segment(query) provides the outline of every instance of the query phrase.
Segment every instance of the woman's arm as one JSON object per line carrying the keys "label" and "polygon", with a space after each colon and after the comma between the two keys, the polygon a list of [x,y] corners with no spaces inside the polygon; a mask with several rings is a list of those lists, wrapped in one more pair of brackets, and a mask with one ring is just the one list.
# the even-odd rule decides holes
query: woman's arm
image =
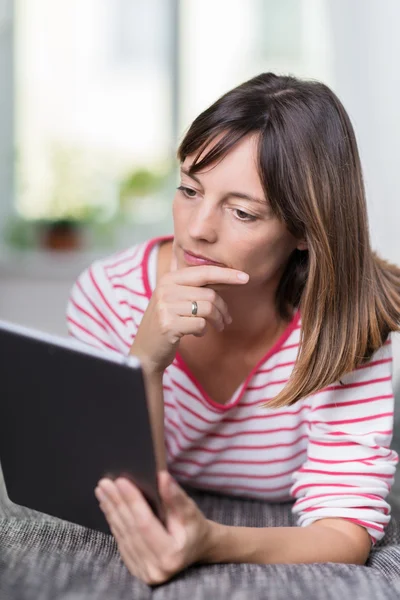
{"label": "woman's arm", "polygon": [[[157,469],[158,471],[166,469],[166,456],[164,432],[164,417],[163,378],[162,373],[156,372],[147,372],[143,369],[143,374],[152,432],[154,449]],[[134,345],[129,353],[134,355]]]}
{"label": "woman's arm", "polygon": [[209,522],[209,537],[202,562],[213,563],[255,563],[260,564],[333,562],[364,565],[369,555],[371,544],[370,536],[365,528],[341,519],[322,519],[306,527],[282,527],[258,528],[227,526],[213,522]]}
{"label": "woman's arm", "polygon": [[367,559],[370,548],[370,536],[365,528],[343,519],[322,519],[303,527],[288,527],[254,528],[225,526],[206,519],[193,500],[173,479],[167,471],[160,471],[159,476],[159,487],[166,511],[166,526],[161,524],[138,489],[128,480],[120,479],[113,481],[105,479],[99,482],[96,495],[118,544],[123,559],[130,572],[150,585],[163,583],[188,566],[197,563],[227,562],[268,564],[286,563],[337,562],[363,565]]}

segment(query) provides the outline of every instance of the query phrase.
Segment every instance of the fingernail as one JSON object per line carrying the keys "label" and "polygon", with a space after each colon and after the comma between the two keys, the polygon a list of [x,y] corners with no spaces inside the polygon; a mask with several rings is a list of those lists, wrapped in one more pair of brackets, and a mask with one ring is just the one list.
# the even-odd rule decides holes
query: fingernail
{"label": "fingernail", "polygon": [[246,283],[249,279],[249,275],[246,273],[242,272],[238,272],[237,275],[237,279],[241,281],[246,281]]}
{"label": "fingernail", "polygon": [[98,487],[96,487],[95,492],[95,494],[97,498],[100,502],[103,502],[106,498],[106,497],[103,491]]}

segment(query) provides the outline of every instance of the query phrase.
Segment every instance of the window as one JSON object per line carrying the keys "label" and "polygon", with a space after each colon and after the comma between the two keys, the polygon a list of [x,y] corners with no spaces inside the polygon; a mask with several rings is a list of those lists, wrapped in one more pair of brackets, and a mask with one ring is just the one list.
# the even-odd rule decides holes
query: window
{"label": "window", "polygon": [[[123,209],[136,222],[167,222],[174,181],[174,159],[178,134],[182,134],[195,116],[228,89],[262,71],[270,70],[329,80],[329,39],[325,12],[327,0],[217,0],[30,0],[15,0],[15,143],[17,152],[15,206],[24,220],[47,219],[91,219],[112,220]],[[147,201],[149,189],[153,195],[151,203]]]}
{"label": "window", "polygon": [[172,30],[169,24],[171,3],[164,0],[90,0],[19,0],[16,5],[16,102],[18,163],[17,168],[18,191],[16,201],[19,213],[28,219],[84,217],[93,211],[100,211],[110,216],[118,209],[118,183],[134,170],[144,168],[149,172],[160,173],[166,171],[171,157],[171,116],[170,51]]}

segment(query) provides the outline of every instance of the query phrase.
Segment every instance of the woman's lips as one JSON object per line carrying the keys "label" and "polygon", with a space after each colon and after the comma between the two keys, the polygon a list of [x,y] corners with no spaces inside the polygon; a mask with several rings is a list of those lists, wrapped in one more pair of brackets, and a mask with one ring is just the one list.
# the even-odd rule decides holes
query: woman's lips
{"label": "woman's lips", "polygon": [[183,256],[186,263],[190,265],[204,265],[225,266],[224,264],[213,261],[209,259],[197,256],[194,255],[184,250],[183,252]]}

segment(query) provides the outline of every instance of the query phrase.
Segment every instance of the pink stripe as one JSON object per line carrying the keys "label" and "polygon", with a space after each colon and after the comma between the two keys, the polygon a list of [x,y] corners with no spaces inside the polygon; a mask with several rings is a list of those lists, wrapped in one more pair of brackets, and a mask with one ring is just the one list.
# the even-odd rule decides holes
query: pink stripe
{"label": "pink stripe", "polygon": [[358,462],[365,463],[365,461],[370,461],[378,459],[388,458],[393,453],[389,452],[386,456],[378,455],[373,456],[362,459],[339,460],[330,460],[320,459],[314,458],[308,455],[308,460],[319,463],[330,464],[338,464],[349,463],[353,462],[356,463]]}
{"label": "pink stripe", "polygon": [[146,294],[137,290],[134,290],[122,284],[115,284],[114,282],[113,287],[115,289],[123,289],[123,290],[131,293],[137,296],[144,297],[148,298],[147,297]]}
{"label": "pink stripe", "polygon": [[123,324],[125,324],[125,320],[118,314],[110,304],[106,297],[104,295],[94,276],[92,268],[89,268],[89,275],[93,285],[106,306],[107,306],[111,313]]}
{"label": "pink stripe", "polygon": [[78,286],[81,292],[92,307],[103,320],[107,325],[109,328],[123,344],[130,348],[130,344],[127,343],[118,333],[105,315],[94,303],[86,293],[83,289],[80,283],[78,281]]}
{"label": "pink stripe", "polygon": [[352,472],[330,471],[320,470],[314,469],[310,469],[305,467],[301,467],[298,472],[307,473],[311,473],[327,475],[334,476],[355,476],[370,477],[374,477],[388,479],[393,479],[393,475],[391,474],[378,473],[366,471],[367,472]]}
{"label": "pink stripe", "polygon": [[385,413],[363,417],[353,419],[333,421],[310,421],[311,424],[339,425],[344,424],[357,423],[362,422],[379,419],[381,418],[390,417],[394,415],[393,411]]}
{"label": "pink stripe", "polygon": [[281,363],[274,366],[270,368],[266,369],[261,369],[256,372],[256,375],[261,374],[266,374],[275,371],[276,369],[285,367],[290,366],[294,366],[296,363],[296,361],[290,361],[292,362]]}
{"label": "pink stripe", "polygon": [[70,299],[71,304],[81,313],[85,315],[94,322],[106,332],[107,332],[105,325],[86,310],[76,303],[72,297]]}
{"label": "pink stripe", "polygon": [[[253,491],[262,493],[275,492],[285,490],[289,490],[291,484],[289,484],[277,487],[261,487],[261,488],[253,486],[238,485],[234,485],[218,483],[216,488],[216,485],[199,482],[196,482],[196,484],[202,487],[199,489],[217,489],[242,490]],[[182,470],[178,470],[173,467],[169,468],[176,474],[187,479],[191,479],[192,476]]]}
{"label": "pink stripe", "polygon": [[263,389],[270,386],[275,385],[280,385],[285,384],[288,382],[288,378],[286,379],[267,382],[264,384],[256,386],[249,386],[247,387],[247,391],[251,391]]}
{"label": "pink stripe", "polygon": [[[83,331],[86,334],[110,349],[118,352],[117,348],[116,348],[105,341],[102,340],[97,336],[77,322],[72,319],[71,317],[67,316],[67,321],[71,324]],[[72,337],[77,337],[72,332],[70,333],[74,336]]]}
{"label": "pink stripe", "polygon": [[[135,248],[133,254],[110,265],[107,265],[105,268],[107,271],[127,262],[134,260],[134,259],[138,253],[141,248],[141,246],[140,245]],[[124,250],[121,252],[123,253],[126,251]]]}
{"label": "pink stripe", "polygon": [[[335,447],[350,446],[359,446],[359,443],[355,442],[323,442],[317,441],[310,439],[309,442],[311,444],[321,446]],[[380,447],[376,445],[377,446],[369,446],[373,449],[376,449]]]}
{"label": "pink stripe", "polygon": [[[295,416],[299,414],[304,410],[311,407],[307,405],[302,405],[298,410],[294,411],[287,411],[263,414],[259,415],[250,415],[246,417],[230,418],[224,418],[222,422],[224,423],[240,423],[244,422],[257,420],[261,419],[280,418],[284,416]],[[214,425],[215,421],[208,419],[204,417],[176,398],[176,403],[184,410],[188,412],[200,420],[208,424]]]}
{"label": "pink stripe", "polygon": [[[198,396],[188,389],[175,379],[171,377],[171,380],[176,387],[194,399],[200,404],[204,407],[205,405],[204,401]],[[218,411],[213,411],[216,412]]]}
{"label": "pink stripe", "polygon": [[148,275],[149,267],[148,263],[150,254],[155,245],[165,241],[169,241],[174,239],[172,235],[166,236],[160,236],[149,241],[145,249],[142,262],[142,274],[144,286],[145,294],[148,299],[152,296],[152,291],[149,280]]}
{"label": "pink stripe", "polygon": [[381,378],[372,379],[367,381],[357,382],[341,385],[336,385],[328,386],[318,391],[315,395],[323,392],[327,392],[335,390],[340,390],[353,388],[358,387],[389,381],[391,381],[392,377],[390,374],[389,376]]}
{"label": "pink stripe", "polygon": [[[393,431],[391,430],[381,430],[379,431],[372,431],[361,433],[356,433],[357,437],[360,437],[372,434],[377,435],[392,435]],[[347,436],[348,432],[337,431],[333,431],[331,432],[327,432],[327,435],[337,436],[342,435]]]}
{"label": "pink stripe", "polygon": [[[312,512],[327,508],[340,508],[338,507],[333,507],[329,506],[329,507],[320,506],[316,506],[314,507],[309,507],[302,509],[302,513],[308,512]],[[369,509],[372,507],[366,506],[359,506],[355,507],[351,506],[352,507],[346,507],[344,508],[361,510],[365,509]],[[388,514],[387,512],[384,514]],[[339,507],[342,508],[344,507]]]}
{"label": "pink stripe", "polygon": [[191,442],[195,441],[195,438],[190,438],[180,427],[174,420],[169,417],[165,416],[165,422],[170,424],[185,440],[191,443]]}
{"label": "pink stripe", "polygon": [[296,496],[294,495],[300,491],[300,490],[307,489],[314,487],[330,487],[351,488],[358,487],[350,484],[336,483],[310,483],[308,484],[298,485],[293,488],[292,492],[292,496]]}
{"label": "pink stripe", "polygon": [[104,314],[100,310],[89,297],[83,289],[79,281],[78,280],[77,285],[81,292],[92,307],[108,326],[111,331],[116,335],[120,341],[128,347],[130,347],[130,344],[129,344],[124,340],[120,336]]}
{"label": "pink stripe", "polygon": [[276,353],[291,349],[299,347],[300,344],[298,343],[294,343],[296,344],[285,345],[287,346],[282,346]]}
{"label": "pink stripe", "polygon": [[387,399],[392,399],[394,398],[393,394],[388,394],[372,397],[344,402],[340,401],[335,403],[331,403],[314,407],[312,410],[312,412],[323,409],[332,408],[337,408],[338,406],[342,407],[346,406],[355,405],[372,402]]}
{"label": "pink stripe", "polygon": [[[219,464],[224,465],[232,464],[245,465],[268,465],[287,462],[293,460],[306,452],[306,448],[289,457],[271,460],[248,460],[222,459],[214,460],[207,462],[202,462],[194,459],[188,458],[183,458],[177,457],[177,462],[193,464],[199,467],[207,467],[217,465]],[[179,445],[178,441],[177,443],[178,447]]]}
{"label": "pink stripe", "polygon": [[377,500],[380,502],[384,501],[380,496],[373,494],[358,493],[344,494],[344,492],[330,492],[332,493],[319,494],[308,496],[297,501],[296,502],[296,507],[307,501],[312,500],[319,498],[336,496],[343,497],[343,499],[350,497],[348,496],[354,497],[369,498],[367,499]]}
{"label": "pink stripe", "polygon": [[274,413],[270,413],[263,415],[253,415],[246,417],[233,419],[224,419],[223,423],[233,423],[249,421],[255,419],[278,418],[286,416],[295,416],[299,414],[303,411],[312,408],[308,405],[304,404],[298,410],[294,411],[284,411],[280,412],[278,408]]}
{"label": "pink stripe", "polygon": [[[193,452],[198,451],[210,453],[218,453],[228,451],[233,451],[237,450],[242,451],[266,450],[286,447],[290,447],[307,438],[306,433],[292,442],[266,445],[242,445],[228,446],[216,449],[200,446],[194,446],[189,449]],[[180,428],[178,424],[169,417],[165,416],[165,420],[176,429],[177,432],[187,441],[192,444],[196,439],[190,437]]]}
{"label": "pink stripe", "polygon": [[367,522],[362,520],[350,518],[348,517],[340,517],[342,518],[349,521],[362,526],[366,528],[371,528],[380,532],[384,531],[384,527],[381,525]]}
{"label": "pink stripe", "polygon": [[[257,474],[245,473],[229,473],[221,472],[217,473],[209,472],[200,474],[204,476],[212,478],[227,478],[234,479],[236,478],[252,480],[266,480],[279,478],[284,477],[291,474],[299,468],[296,466],[287,471],[275,474],[261,475]],[[191,475],[192,477],[197,475]]]}
{"label": "pink stripe", "polygon": [[[256,400],[249,401],[246,399],[243,403],[242,401],[242,406],[246,408],[257,406],[259,406],[260,409],[263,408],[261,405],[266,404],[270,401],[274,399],[275,395],[274,395],[270,397],[259,398]],[[304,398],[299,400],[296,404],[300,404],[306,400],[306,398]],[[279,409],[272,409],[278,414]],[[270,410],[267,405],[265,408],[266,410]],[[308,405],[305,405],[309,408],[312,408]]]}
{"label": "pink stripe", "polygon": [[358,370],[368,368],[379,365],[393,362],[393,359],[391,358],[385,358],[387,359],[382,359],[374,361],[361,365],[360,365],[355,369]]}
{"label": "pink stripe", "polygon": [[[247,409],[247,407],[260,406],[260,409],[262,404],[266,404],[274,398],[274,396],[270,397],[264,398],[260,398],[254,401],[248,401],[246,400],[243,404]],[[270,410],[272,409],[267,409],[269,408],[265,406],[266,410]],[[275,409],[273,410],[277,410],[279,409]],[[301,402],[302,400],[298,401]]]}
{"label": "pink stripe", "polygon": [[185,410],[189,413],[203,422],[207,424],[209,424],[214,425],[219,423],[214,421],[207,419],[192,409],[188,406],[181,402],[176,397],[176,402],[181,408]]}
{"label": "pink stripe", "polygon": [[141,264],[139,262],[139,264],[122,273],[119,273],[111,275],[108,276],[110,280],[113,280],[128,276],[129,275],[135,271],[141,268]]}
{"label": "pink stripe", "polygon": [[125,305],[129,307],[131,309],[141,313],[142,315],[146,311],[136,305],[134,305],[125,300],[121,300],[123,301],[120,301],[120,305]]}
{"label": "pink stripe", "polygon": [[230,433],[216,433],[210,432],[205,429],[200,429],[188,422],[181,416],[181,420],[184,425],[194,431],[210,438],[219,438],[224,439],[237,437],[245,435],[265,435],[277,433],[285,431],[294,431],[306,423],[306,421],[301,421],[296,425],[292,427],[285,427],[268,430],[258,430],[238,431]]}

